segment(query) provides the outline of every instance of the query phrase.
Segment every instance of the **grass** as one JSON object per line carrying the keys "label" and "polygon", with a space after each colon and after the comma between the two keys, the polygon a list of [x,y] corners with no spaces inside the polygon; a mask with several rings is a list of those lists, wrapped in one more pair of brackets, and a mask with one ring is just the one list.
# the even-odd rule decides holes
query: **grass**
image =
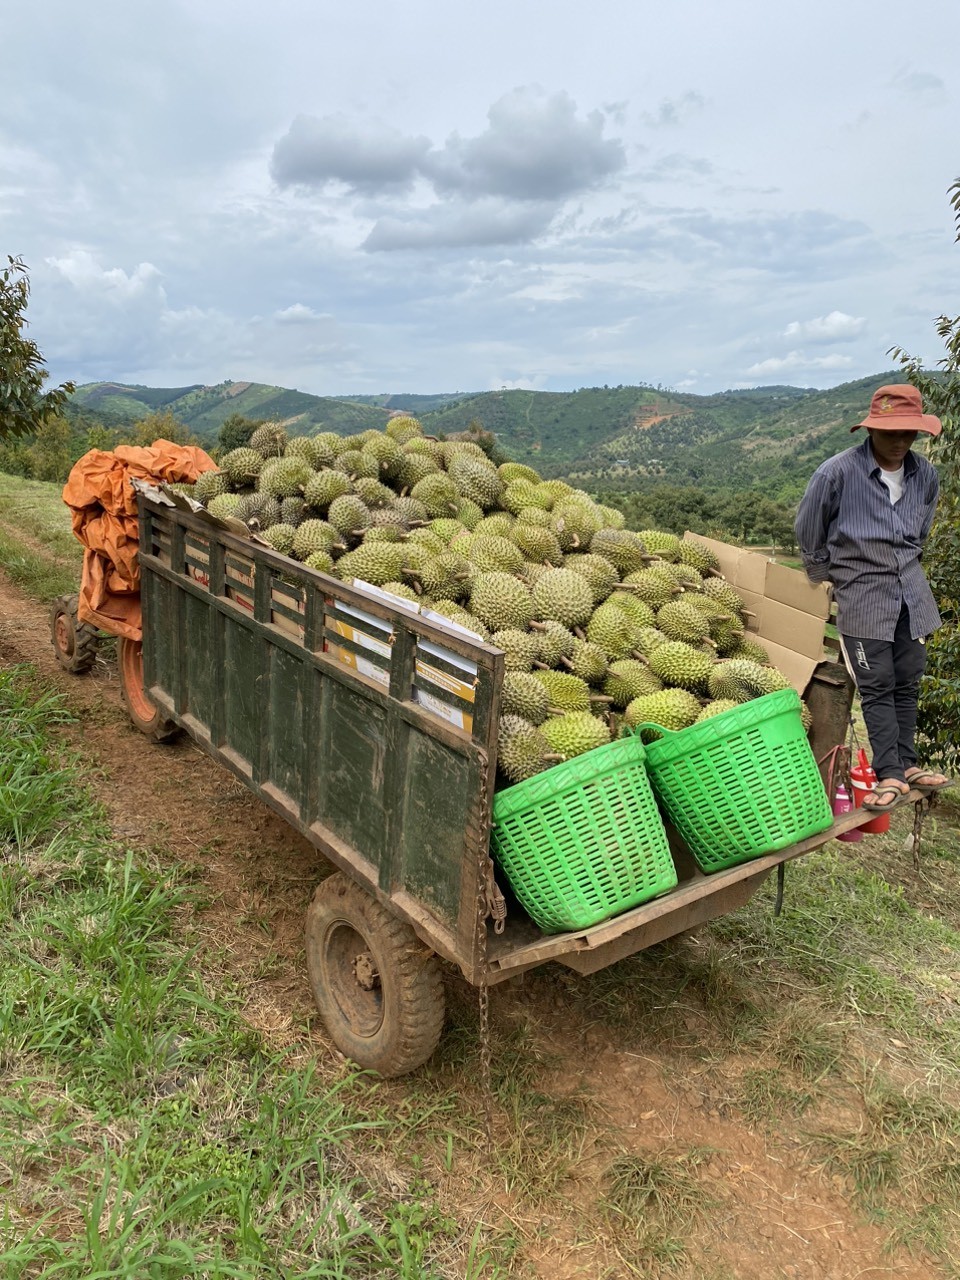
{"label": "grass", "polygon": [[410,1174],[386,1187],[363,1170],[363,1151],[369,1138],[392,1123],[375,1095],[346,1070],[332,1081],[268,1048],[224,998],[206,989],[190,944],[191,889],[175,875],[114,842],[101,810],[81,786],[77,765],[57,747],[52,732],[67,714],[24,667],[0,671],[0,719],[7,779],[0,793],[0,1068],[0,1175],[6,1188],[0,1216],[0,1274],[12,1277],[159,1277],[325,1277],[497,1275],[479,1231],[467,1231],[441,1210],[430,1184]]}
{"label": "grass", "polygon": [[[527,974],[521,987],[493,995],[494,1150],[485,1148],[475,995],[460,982],[449,983],[450,1025],[432,1063],[408,1079],[384,1083],[316,1059],[302,1013],[283,1053],[242,1020],[253,983],[282,976],[290,958],[267,946],[259,960],[220,953],[203,929],[204,879],[164,852],[130,848],[118,841],[62,743],[70,738],[67,708],[29,670],[0,673],[0,1275],[167,1280],[176,1277],[404,1277],[485,1280],[553,1275],[562,1249],[590,1276],[665,1275],[729,1280],[732,1243],[722,1240],[732,1189],[708,1150],[717,1117],[803,1177],[832,1179],[857,1214],[880,1225],[890,1242],[922,1255],[931,1275],[960,1276],[960,888],[960,810],[946,799],[926,822],[919,872],[902,844],[912,815],[895,814],[891,836],[826,848],[788,867],[784,913],[773,917],[771,886],[733,915],[586,977],[552,965]],[[0,475],[0,565],[39,600],[76,587],[56,577],[78,559],[56,486],[30,486]],[[611,1097],[591,1071],[593,1049],[641,1063],[688,1129],[666,1140],[610,1117]],[[272,915],[252,893],[249,920],[270,937]],[[7,534],[20,519],[30,544]],[[694,1113],[684,1100],[690,1091],[702,1096]]]}
{"label": "grass", "polygon": [[69,510],[62,501],[61,486],[14,477],[0,472],[0,563],[12,581],[40,600],[48,602],[60,595],[76,592],[79,581],[83,548],[73,535]]}

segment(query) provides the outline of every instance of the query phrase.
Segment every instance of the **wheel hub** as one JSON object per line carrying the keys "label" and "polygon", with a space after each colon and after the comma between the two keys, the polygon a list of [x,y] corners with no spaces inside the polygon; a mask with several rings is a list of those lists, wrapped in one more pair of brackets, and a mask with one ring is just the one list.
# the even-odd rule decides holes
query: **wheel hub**
{"label": "wheel hub", "polygon": [[371,991],[379,986],[379,974],[372,955],[369,951],[363,951],[356,955],[353,962],[354,975],[359,986],[366,991]]}

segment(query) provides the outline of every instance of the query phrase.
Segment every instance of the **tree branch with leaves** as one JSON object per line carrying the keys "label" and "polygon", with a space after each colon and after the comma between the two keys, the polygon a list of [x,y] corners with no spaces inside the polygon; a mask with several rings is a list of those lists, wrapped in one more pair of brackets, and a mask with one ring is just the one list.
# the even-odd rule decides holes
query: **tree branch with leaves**
{"label": "tree branch with leaves", "polygon": [[[940,498],[935,522],[923,557],[927,572],[944,623],[927,643],[927,669],[921,685],[918,730],[929,745],[931,761],[954,771],[960,766],[960,430],[960,315],[941,315],[934,322],[945,353],[932,369],[924,369],[922,360],[894,346],[890,352],[900,365],[909,382],[921,392],[925,410],[941,418],[942,434],[931,442],[929,457],[937,465],[940,481]],[[948,190],[955,218],[956,240],[960,244],[960,178]]]}
{"label": "tree branch with leaves", "polygon": [[28,270],[22,258],[7,256],[7,265],[0,273],[0,440],[32,434],[53,415],[59,413],[75,388],[73,382],[65,382],[58,387],[45,392],[42,387],[48,376],[43,359],[36,343],[25,336],[27,308],[30,290]]}

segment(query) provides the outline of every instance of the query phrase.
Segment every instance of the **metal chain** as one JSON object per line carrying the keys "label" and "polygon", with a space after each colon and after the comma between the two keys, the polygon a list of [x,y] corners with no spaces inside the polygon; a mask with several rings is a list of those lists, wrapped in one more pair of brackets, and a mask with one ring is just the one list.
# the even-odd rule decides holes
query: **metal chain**
{"label": "metal chain", "polygon": [[[484,1107],[486,1153],[490,1154],[493,1148],[494,1126],[492,1080],[492,1054],[489,1019],[489,991],[487,970],[488,958],[488,940],[487,919],[490,914],[488,900],[488,878],[492,870],[488,849],[482,838],[477,839],[477,875],[476,896],[477,918],[477,953],[481,1084]],[[482,748],[477,751],[481,774],[479,801],[481,814],[486,814],[489,801],[488,780],[489,758]]]}
{"label": "metal chain", "polygon": [[935,792],[930,792],[926,796],[915,802],[915,811],[911,847],[914,868],[920,871],[920,849],[923,825],[925,814],[934,807],[937,802],[938,798]]}

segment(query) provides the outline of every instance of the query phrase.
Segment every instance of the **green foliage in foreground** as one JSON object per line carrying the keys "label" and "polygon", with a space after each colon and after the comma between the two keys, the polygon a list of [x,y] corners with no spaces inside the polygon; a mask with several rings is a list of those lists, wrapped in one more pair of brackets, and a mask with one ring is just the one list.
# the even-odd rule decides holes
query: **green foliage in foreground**
{"label": "green foliage in foreground", "polygon": [[360,1173],[357,1139],[386,1125],[369,1089],[349,1075],[321,1084],[311,1065],[294,1065],[269,1052],[236,1012],[207,991],[182,933],[192,903],[186,886],[114,843],[103,815],[80,786],[78,770],[56,745],[55,725],[68,717],[59,700],[35,686],[27,668],[0,671],[0,1064],[5,1084],[0,1095],[0,1276],[130,1280],[279,1280],[291,1276],[357,1280],[385,1276],[440,1280],[450,1274],[435,1259],[455,1251],[459,1276],[490,1275],[485,1252],[440,1213],[430,1187],[422,1182],[379,1189]]}
{"label": "green foliage in foreground", "polygon": [[22,259],[7,255],[7,266],[0,270],[0,440],[22,436],[34,431],[50,416],[60,411],[75,388],[70,382],[44,392],[43,387],[48,375],[43,358],[36,343],[25,336],[26,314],[30,290],[28,270]]}
{"label": "green foliage in foreground", "polygon": [[[960,422],[960,316],[941,315],[936,322],[937,333],[944,345],[944,355],[937,363],[937,373],[925,371],[921,360],[895,348],[894,352],[910,382],[922,392],[925,410],[941,418],[943,433],[932,444],[929,457],[939,466],[941,489],[937,518],[923,559],[944,623],[928,643],[928,666],[922,685],[919,712],[919,731],[933,747],[933,757],[941,766],[951,770],[960,768],[960,658],[960,438],[957,433]],[[950,188],[957,229],[957,240],[960,244],[960,178]]]}

